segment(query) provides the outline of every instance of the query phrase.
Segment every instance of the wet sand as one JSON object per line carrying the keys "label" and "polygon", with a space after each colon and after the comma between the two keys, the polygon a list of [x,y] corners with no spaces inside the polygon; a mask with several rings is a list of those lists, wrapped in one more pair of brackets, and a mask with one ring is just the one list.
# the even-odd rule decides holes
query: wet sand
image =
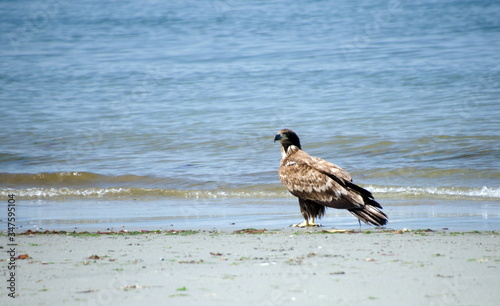
{"label": "wet sand", "polygon": [[[498,287],[500,280],[500,234],[496,232],[403,231],[381,230],[338,232],[322,228],[310,229],[285,228],[280,230],[200,231],[163,231],[144,233],[106,234],[32,234],[16,236],[16,256],[27,254],[30,258],[16,260],[16,299],[9,298],[5,285],[0,300],[3,305],[135,305],[149,303],[155,305],[289,305],[294,303],[312,305],[495,305],[500,299]],[[7,261],[3,260],[2,275],[7,280]]]}

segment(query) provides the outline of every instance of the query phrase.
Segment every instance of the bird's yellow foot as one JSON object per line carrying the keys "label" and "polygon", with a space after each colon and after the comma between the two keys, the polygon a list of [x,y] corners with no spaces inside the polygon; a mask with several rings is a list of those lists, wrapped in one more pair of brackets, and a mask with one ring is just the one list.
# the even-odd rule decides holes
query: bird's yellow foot
{"label": "bird's yellow foot", "polygon": [[319,227],[322,225],[312,222],[305,221],[299,224],[292,224],[292,227],[298,227],[302,228],[307,227]]}

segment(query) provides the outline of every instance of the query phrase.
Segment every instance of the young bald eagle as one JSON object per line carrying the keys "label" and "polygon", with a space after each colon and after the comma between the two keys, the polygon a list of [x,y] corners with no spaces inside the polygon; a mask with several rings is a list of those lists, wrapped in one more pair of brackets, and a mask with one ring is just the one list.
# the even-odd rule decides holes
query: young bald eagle
{"label": "young bald eagle", "polygon": [[276,135],[273,141],[280,141],[282,158],[280,163],[279,176],[281,181],[292,195],[298,197],[301,212],[305,220],[303,223],[294,226],[302,227],[311,226],[319,226],[313,222],[316,218],[320,218],[324,215],[326,207],[341,209],[346,209],[360,220],[369,225],[382,226],[386,224],[388,220],[386,214],[381,211],[382,206],[375,201],[371,192],[353,183],[349,173],[336,165],[325,160],[311,156],[301,149],[300,140],[296,133],[288,129],[282,129]]}

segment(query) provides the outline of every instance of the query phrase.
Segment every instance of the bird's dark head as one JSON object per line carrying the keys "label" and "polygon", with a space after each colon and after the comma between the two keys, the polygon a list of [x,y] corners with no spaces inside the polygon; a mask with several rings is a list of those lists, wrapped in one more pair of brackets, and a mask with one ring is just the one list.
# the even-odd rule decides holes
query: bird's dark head
{"label": "bird's dark head", "polygon": [[279,131],[276,135],[274,139],[274,142],[279,141],[283,146],[287,147],[291,145],[293,145],[299,148],[300,149],[301,147],[299,138],[296,133],[289,129],[284,129]]}

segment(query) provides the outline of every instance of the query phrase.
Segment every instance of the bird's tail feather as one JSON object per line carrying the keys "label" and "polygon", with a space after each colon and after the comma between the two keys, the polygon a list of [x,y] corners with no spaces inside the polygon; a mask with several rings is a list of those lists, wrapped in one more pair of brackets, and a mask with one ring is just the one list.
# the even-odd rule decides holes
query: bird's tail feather
{"label": "bird's tail feather", "polygon": [[346,186],[351,189],[355,191],[360,195],[362,196],[365,202],[369,205],[374,206],[379,208],[383,208],[382,207],[378,202],[376,202],[371,192],[351,182],[346,182]]}
{"label": "bird's tail feather", "polygon": [[363,208],[357,209],[350,209],[349,211],[360,220],[364,222],[365,224],[370,225],[381,226],[385,225],[388,221],[387,215],[378,208],[371,205],[367,205]]}

